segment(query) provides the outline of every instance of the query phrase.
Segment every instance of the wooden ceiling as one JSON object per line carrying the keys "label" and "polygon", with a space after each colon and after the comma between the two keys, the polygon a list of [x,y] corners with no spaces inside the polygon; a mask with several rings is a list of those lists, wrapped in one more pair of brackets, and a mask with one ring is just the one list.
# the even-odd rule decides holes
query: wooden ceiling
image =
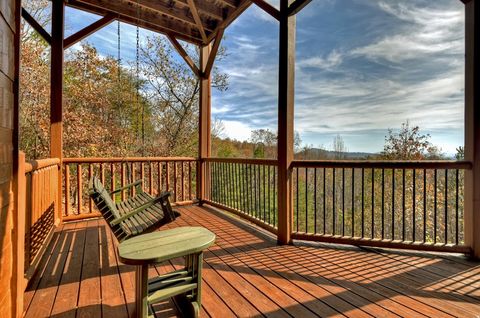
{"label": "wooden ceiling", "polygon": [[231,23],[251,4],[251,0],[113,0],[67,0],[66,4],[71,7],[104,16],[114,16],[118,20],[160,33],[166,34],[175,38],[199,45],[204,45],[211,42],[219,31],[221,32]]}

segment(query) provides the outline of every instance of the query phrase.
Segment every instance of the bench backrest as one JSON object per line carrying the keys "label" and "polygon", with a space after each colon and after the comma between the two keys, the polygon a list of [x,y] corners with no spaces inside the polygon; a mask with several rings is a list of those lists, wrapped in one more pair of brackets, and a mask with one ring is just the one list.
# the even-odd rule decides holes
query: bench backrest
{"label": "bench backrest", "polygon": [[118,218],[120,218],[120,214],[108,191],[104,187],[101,181],[96,177],[92,177],[89,183],[89,194],[98,209],[102,214],[107,223],[111,227],[112,231],[117,238],[119,242],[131,236],[131,232],[126,225],[122,223],[115,225],[111,225],[112,221]]}

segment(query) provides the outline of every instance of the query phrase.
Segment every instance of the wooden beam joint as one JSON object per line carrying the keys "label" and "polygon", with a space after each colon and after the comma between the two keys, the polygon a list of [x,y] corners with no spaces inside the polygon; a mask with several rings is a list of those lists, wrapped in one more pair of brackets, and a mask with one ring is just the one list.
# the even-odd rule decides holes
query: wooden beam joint
{"label": "wooden beam joint", "polygon": [[297,0],[291,4],[288,9],[288,15],[291,16],[296,14],[299,12],[307,5],[312,1],[310,0]]}
{"label": "wooden beam joint", "polygon": [[251,2],[255,4],[278,21],[280,20],[280,11],[274,7],[264,0],[251,0]]}
{"label": "wooden beam joint", "polygon": [[188,54],[182,46],[178,41],[173,34],[167,33],[166,36],[177,51],[191,69],[196,76],[199,77],[201,76],[201,73],[195,63]]}
{"label": "wooden beam joint", "polygon": [[202,70],[203,72],[203,77],[206,78],[210,77],[211,72],[213,68],[214,62],[218,52],[222,38],[223,38],[224,30],[223,28],[220,28],[217,33],[215,40],[209,55],[207,63],[204,70]]}
{"label": "wooden beam joint", "polygon": [[21,12],[22,16],[33,29],[50,45],[51,45],[52,39],[51,35],[36,21],[34,17],[30,15],[30,14],[27,10],[22,7]]}

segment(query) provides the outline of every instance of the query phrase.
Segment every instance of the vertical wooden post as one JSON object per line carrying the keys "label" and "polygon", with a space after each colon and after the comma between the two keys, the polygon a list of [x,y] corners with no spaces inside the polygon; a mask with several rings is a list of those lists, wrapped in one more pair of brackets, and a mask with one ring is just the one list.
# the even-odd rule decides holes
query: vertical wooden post
{"label": "vertical wooden post", "polygon": [[[24,293],[27,282],[24,277],[25,249],[25,219],[26,191],[25,168],[25,154],[19,151],[19,128],[20,102],[19,98],[20,78],[20,60],[21,16],[21,0],[11,1],[14,5],[15,23],[15,30],[13,46],[14,46],[14,71],[13,94],[14,98],[13,105],[13,132],[12,136],[13,152],[13,174],[14,180],[13,187],[13,191],[16,195],[14,197],[14,209],[13,217],[14,223],[13,232],[14,236],[13,241],[13,254],[14,258],[13,262],[12,289],[11,297],[13,306],[12,311],[12,316],[17,317],[21,317],[24,309],[23,306]],[[6,257],[3,252],[2,257]]]}
{"label": "vertical wooden post", "polygon": [[50,117],[50,156],[53,158],[59,158],[60,160],[58,179],[58,212],[55,218],[56,225],[62,217],[61,207],[62,197],[62,170],[63,148],[63,75],[64,53],[63,40],[64,42],[64,17],[65,7],[64,0],[52,0],[52,20],[51,27],[52,31],[51,52],[51,94]]}
{"label": "vertical wooden post", "polygon": [[480,5],[475,6],[475,1],[471,0],[465,4],[466,23],[465,70],[465,159],[473,163],[473,169],[465,172],[465,213],[464,217],[465,235],[465,244],[472,247],[473,251],[473,257],[480,258],[480,103],[480,35],[479,24],[477,23],[480,13]]}
{"label": "vertical wooden post", "polygon": [[278,142],[277,146],[278,162],[278,244],[287,244],[291,243],[291,233],[293,217],[292,188],[292,182],[291,178],[292,174],[291,165],[293,158],[294,130],[294,79],[295,57],[295,37],[296,19],[295,15],[288,16],[288,7],[292,0],[280,0],[280,7],[279,58],[278,122]]}
{"label": "vertical wooden post", "polygon": [[199,158],[200,162],[198,171],[197,172],[197,197],[201,205],[208,192],[209,180],[209,174],[207,170],[207,164],[203,159],[210,157],[211,151],[211,75],[204,75],[211,50],[211,45],[207,45],[200,48],[200,87],[199,110]]}
{"label": "vertical wooden post", "polygon": [[16,316],[19,317],[23,314],[23,303],[24,293],[27,283],[27,281],[24,276],[25,254],[25,235],[26,221],[25,217],[26,213],[26,188],[25,165],[25,154],[19,151],[18,155],[16,187],[16,206],[15,224],[14,253],[15,257],[14,261],[15,285],[15,290]]}

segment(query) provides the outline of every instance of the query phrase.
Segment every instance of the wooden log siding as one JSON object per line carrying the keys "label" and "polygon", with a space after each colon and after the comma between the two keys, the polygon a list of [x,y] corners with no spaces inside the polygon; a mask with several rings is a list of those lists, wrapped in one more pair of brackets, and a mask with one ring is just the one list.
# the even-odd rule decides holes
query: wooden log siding
{"label": "wooden log siding", "polygon": [[[129,183],[142,179],[144,186],[144,191],[154,196],[167,190],[172,192],[171,200],[173,204],[185,204],[197,202],[196,191],[197,159],[190,157],[147,157],[143,158],[133,157],[125,158],[64,158],[63,163],[64,177],[63,210],[63,220],[76,220],[100,216],[88,195],[88,180],[93,176],[99,177],[108,190],[112,191]],[[130,191],[123,191],[117,199],[124,199],[135,194],[134,190]]]}

